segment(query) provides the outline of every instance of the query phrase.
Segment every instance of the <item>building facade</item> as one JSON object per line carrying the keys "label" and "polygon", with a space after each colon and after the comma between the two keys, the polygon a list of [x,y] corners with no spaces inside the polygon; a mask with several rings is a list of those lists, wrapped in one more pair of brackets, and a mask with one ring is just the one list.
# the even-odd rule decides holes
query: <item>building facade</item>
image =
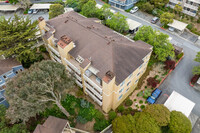
{"label": "building facade", "polygon": [[183,10],[182,12],[185,14],[195,17],[193,16],[196,16],[198,9],[200,5],[200,0],[169,0],[169,2],[168,6],[171,6],[169,7],[174,8],[176,4],[180,4],[182,6]]}
{"label": "building facade", "polygon": [[114,6],[118,8],[124,9],[125,10],[129,9],[134,6],[134,4],[138,2],[138,0],[109,0],[109,4],[112,6]]}
{"label": "building facade", "polygon": [[9,106],[4,95],[5,90],[6,86],[6,81],[12,78],[21,71],[25,70],[24,69],[22,65],[14,59],[2,59],[4,60],[0,60],[0,104],[2,104],[7,107]]}
{"label": "building facade", "polygon": [[129,94],[134,91],[137,85],[138,81],[145,71],[152,52],[152,46],[142,41],[134,41],[114,31],[99,23],[99,21],[92,18],[87,18],[77,13],[72,11],[59,16],[48,21],[45,21],[41,16],[39,19],[39,26],[40,30],[43,35],[43,39],[46,47],[50,55],[52,60],[61,63],[65,65],[68,71],[74,73],[76,80],[77,85],[83,88],[84,92],[92,98],[98,105],[102,107],[103,111],[107,112],[112,109],[116,109]]}

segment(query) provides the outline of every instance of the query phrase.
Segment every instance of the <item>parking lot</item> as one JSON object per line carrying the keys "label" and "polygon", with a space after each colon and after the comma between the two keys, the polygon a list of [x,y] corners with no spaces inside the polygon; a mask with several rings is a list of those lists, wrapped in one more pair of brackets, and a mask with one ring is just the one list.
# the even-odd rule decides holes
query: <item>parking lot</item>
{"label": "parking lot", "polygon": [[13,16],[15,15],[13,14],[21,15],[19,16],[29,17],[33,20],[37,20],[38,18],[38,17],[42,16],[45,20],[48,20],[49,16],[47,11],[40,11],[35,14],[28,14],[24,15],[23,12],[23,10],[19,10],[15,12],[0,12],[0,16],[3,16],[7,19]]}

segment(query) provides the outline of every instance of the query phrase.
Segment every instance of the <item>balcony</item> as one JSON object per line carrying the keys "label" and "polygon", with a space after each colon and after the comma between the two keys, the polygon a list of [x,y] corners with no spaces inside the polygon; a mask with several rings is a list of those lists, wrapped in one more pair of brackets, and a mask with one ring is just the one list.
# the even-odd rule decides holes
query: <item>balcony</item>
{"label": "balcony", "polygon": [[171,2],[175,4],[182,3],[181,1],[175,0],[169,0],[169,2]]}
{"label": "balcony", "polygon": [[76,72],[79,74],[81,74],[79,67],[78,61],[77,63],[76,61],[71,59],[70,61],[65,58],[64,59],[67,64],[68,65]]}
{"label": "balcony", "polygon": [[200,4],[200,0],[188,0],[195,3]]}
{"label": "balcony", "polygon": [[60,55],[57,49],[52,47],[52,46],[48,44],[49,49],[53,52],[58,56],[60,57]]}
{"label": "balcony", "polygon": [[194,17],[195,15],[196,17],[196,13],[193,13],[189,11],[185,10],[181,11],[186,14]]}
{"label": "balcony", "polygon": [[79,80],[80,81],[82,81],[81,77],[77,74],[75,72],[75,78]]}
{"label": "balcony", "polygon": [[101,106],[102,106],[102,102],[97,98],[86,88],[85,90],[88,95],[96,102]]}
{"label": "balcony", "polygon": [[100,84],[96,81],[96,77],[93,75],[89,77],[91,78],[88,77],[84,74],[83,76],[85,80],[95,88],[98,92],[102,93],[102,89]]}
{"label": "balcony", "polygon": [[184,3],[184,7],[186,7],[197,11],[198,10],[198,6],[195,6],[190,4]]}
{"label": "balcony", "polygon": [[83,88],[82,82],[81,84],[78,80],[75,80],[76,84],[80,87]]}
{"label": "balcony", "polygon": [[85,82],[84,83],[88,90],[89,90],[101,100],[102,100],[102,95],[97,92],[94,88]]}
{"label": "balcony", "polygon": [[61,59],[60,59],[51,52],[50,51],[50,55],[54,58],[54,61],[56,61],[60,63],[62,63]]}

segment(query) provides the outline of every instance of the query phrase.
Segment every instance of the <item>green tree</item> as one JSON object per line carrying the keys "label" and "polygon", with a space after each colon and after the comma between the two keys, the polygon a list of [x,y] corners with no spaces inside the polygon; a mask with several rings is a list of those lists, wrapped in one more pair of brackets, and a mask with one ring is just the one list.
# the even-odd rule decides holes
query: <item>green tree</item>
{"label": "green tree", "polygon": [[7,117],[11,119],[12,123],[20,121],[26,122],[30,117],[34,117],[37,113],[44,111],[48,106],[48,105],[52,103],[56,104],[61,111],[68,117],[70,116],[69,114],[61,104],[62,97],[66,95],[68,89],[72,88],[74,84],[73,78],[68,74],[66,70],[64,65],[51,61],[43,61],[39,63],[36,63],[33,65],[27,70],[19,74],[12,80],[11,80],[7,83],[6,96],[10,105],[9,109],[7,111]]}
{"label": "green tree", "polygon": [[150,4],[151,2],[155,7],[160,8],[164,7],[168,2],[169,4],[169,0],[150,0]]}
{"label": "green tree", "polygon": [[163,13],[160,17],[160,22],[165,25],[170,24],[168,23],[173,23],[173,18],[176,16],[172,13],[167,12]]}
{"label": "green tree", "polygon": [[50,5],[49,14],[49,19],[51,19],[58,16],[59,15],[63,14],[64,12],[64,6],[60,4],[52,4],[54,5]]}
{"label": "green tree", "polygon": [[78,4],[78,8],[82,10],[83,5],[87,3],[89,0],[79,0]]}
{"label": "green tree", "polygon": [[66,2],[67,6],[68,6],[73,8],[78,6],[78,0],[66,0]]}
{"label": "green tree", "polygon": [[129,27],[127,21],[126,22],[126,17],[118,12],[119,13],[114,14],[111,18],[112,19],[107,19],[106,21],[106,25],[110,27],[112,29],[118,32],[122,33],[128,31]]}
{"label": "green tree", "polygon": [[190,121],[185,115],[180,112],[176,111],[172,111],[170,115],[170,119],[169,128],[171,133],[191,133],[192,129],[192,126]]}
{"label": "green tree", "polygon": [[151,116],[149,113],[141,112],[140,113],[136,113],[134,116],[135,121],[136,121],[135,127],[137,131],[137,133],[161,133],[161,129],[154,118],[152,117]]}
{"label": "green tree", "polygon": [[183,9],[181,5],[179,4],[181,3],[179,3],[175,5],[174,10],[178,12],[181,12]]}
{"label": "green tree", "polygon": [[156,56],[156,58],[160,61],[166,61],[166,58],[169,56],[174,57],[175,54],[174,51],[173,45],[169,42],[168,37],[169,39],[169,36],[158,31],[153,30],[150,26],[144,26],[139,29],[139,30],[136,34],[134,38],[134,40],[141,40],[153,46],[153,52]]}
{"label": "green tree", "polygon": [[9,3],[14,4],[18,3],[20,1],[16,0],[9,0]]}
{"label": "green tree", "polygon": [[[193,70],[192,71],[194,75],[200,75],[200,65],[193,67]],[[193,60],[200,63],[200,52],[198,52],[195,59]]]}
{"label": "green tree", "polygon": [[10,57],[14,56],[18,58],[16,59],[22,58],[23,54],[23,52],[32,52],[31,46],[32,47],[36,44],[38,36],[36,33],[37,32],[40,30],[37,28],[38,22],[36,21],[30,21],[32,20],[28,17],[26,17],[26,18],[15,15],[14,16],[12,19],[10,17],[7,21],[4,16],[0,20],[0,43],[0,55],[4,55],[6,57]]}
{"label": "green tree", "polygon": [[136,123],[135,119],[130,115],[122,115],[124,116],[120,116],[113,120],[112,123],[112,129],[114,133],[136,133],[135,125]]}
{"label": "green tree", "polygon": [[114,120],[117,116],[116,112],[114,111],[110,111],[109,114],[109,119],[110,121]]}
{"label": "green tree", "polygon": [[87,17],[96,17],[96,10],[97,12],[96,1],[94,0],[90,0],[85,4],[83,5],[81,13],[82,14]]}
{"label": "green tree", "polygon": [[99,9],[97,9],[96,13],[98,18],[102,20],[107,20],[107,19],[112,17],[113,15],[113,14],[110,10],[110,5],[106,4],[105,4]]}
{"label": "green tree", "polygon": [[145,3],[141,5],[141,10],[146,12],[151,13],[153,11],[154,7],[154,5],[153,5],[148,2]]}
{"label": "green tree", "polygon": [[155,104],[151,105],[147,105],[145,109],[144,108],[143,112],[149,113],[152,118],[154,118],[159,126],[167,126],[170,121],[170,112],[164,105],[160,104]]}

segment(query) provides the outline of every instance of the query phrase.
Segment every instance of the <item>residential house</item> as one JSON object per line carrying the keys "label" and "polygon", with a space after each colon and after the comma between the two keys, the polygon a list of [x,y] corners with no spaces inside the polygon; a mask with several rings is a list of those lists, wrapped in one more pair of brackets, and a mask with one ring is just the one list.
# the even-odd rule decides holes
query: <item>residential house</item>
{"label": "residential house", "polygon": [[135,5],[134,4],[138,2],[138,0],[109,0],[109,4],[112,6],[114,6],[118,8],[120,8],[126,10],[131,8]]}
{"label": "residential house", "polygon": [[21,71],[25,70],[24,69],[21,64],[17,61],[15,61],[17,60],[12,58],[10,59],[6,59],[0,60],[0,104],[2,104],[6,106],[7,108],[8,106],[8,104],[6,100],[5,99],[4,94],[6,86],[6,81],[12,78]]}
{"label": "residential house", "polygon": [[103,111],[108,112],[112,109],[116,109],[127,97],[136,88],[138,81],[145,71],[152,52],[152,46],[142,41],[134,41],[118,33],[103,25],[93,18],[87,18],[75,12],[71,11],[50,20],[46,21],[41,17],[39,17],[39,27],[43,35],[43,39],[46,47],[50,55],[52,60],[61,63],[65,65],[67,70],[74,73],[76,78],[76,82],[78,86],[82,87],[84,92],[92,98],[98,105],[102,107]]}
{"label": "residential house", "polygon": [[197,12],[200,5],[200,0],[169,0],[168,6],[171,6],[169,7],[174,8],[176,4],[180,4],[178,5],[182,6],[183,10],[182,12],[185,14],[195,17],[194,16],[198,15],[197,14]]}

